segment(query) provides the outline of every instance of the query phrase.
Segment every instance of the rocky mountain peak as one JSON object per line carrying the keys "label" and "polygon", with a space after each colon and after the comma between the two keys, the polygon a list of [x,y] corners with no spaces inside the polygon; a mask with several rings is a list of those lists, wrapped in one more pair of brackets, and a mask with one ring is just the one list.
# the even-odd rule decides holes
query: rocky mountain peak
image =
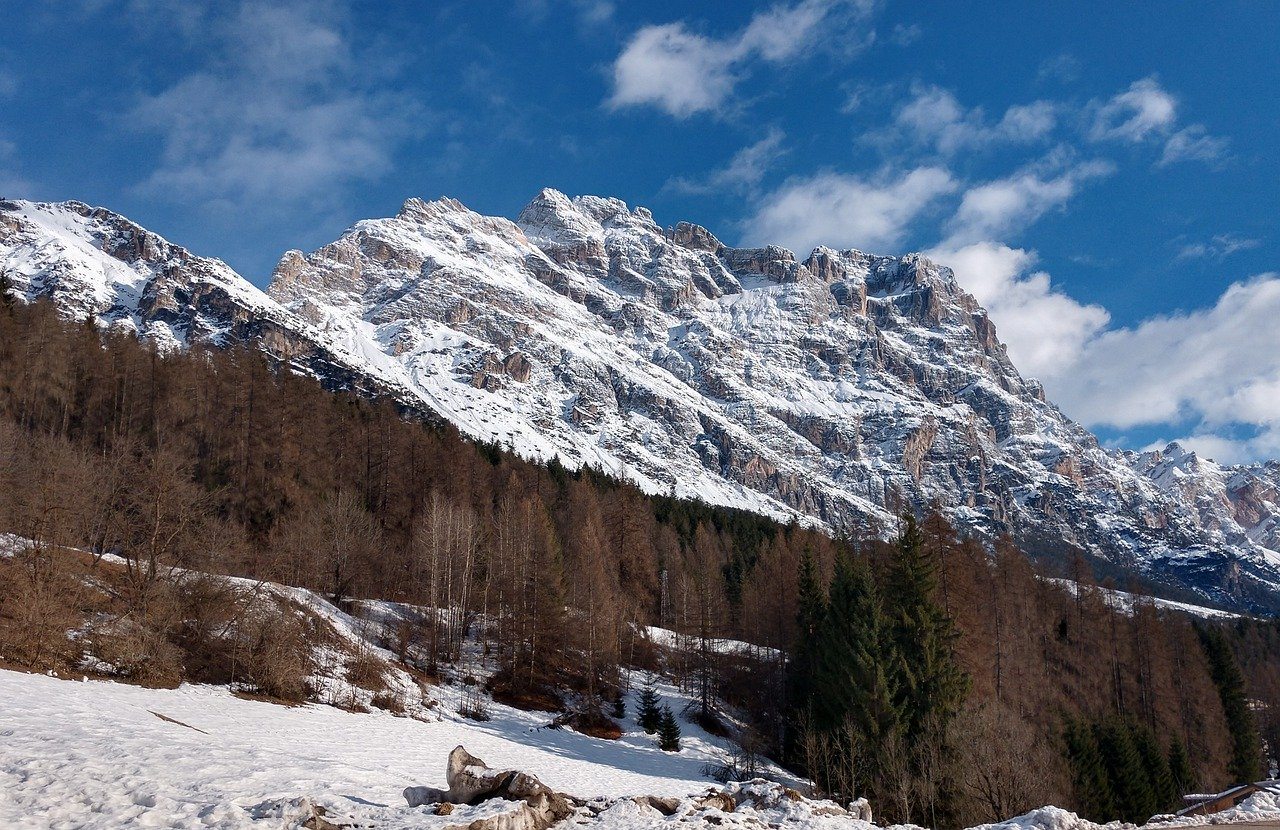
{"label": "rocky mountain peak", "polygon": [[608,198],[566,195],[551,189],[540,192],[514,220],[477,214],[454,199],[407,200],[396,216],[358,222],[331,243],[309,253],[289,251],[279,261],[267,297],[218,261],[197,257],[115,215],[87,206],[0,202],[0,263],[25,298],[49,298],[68,314],[93,316],[172,345],[250,343],[335,387],[366,389],[452,422],[465,433],[538,459],[593,466],[643,487],[841,530],[890,533],[902,507],[936,505],[964,531],[988,537],[1013,532],[1032,551],[1049,557],[1080,549],[1117,575],[1130,568],[1214,600],[1244,607],[1280,607],[1280,465],[1219,466],[1172,446],[1158,453],[1112,453],[1055,408],[1011,363],[985,310],[957,284],[950,270],[918,254],[896,257],[818,247],[802,261],[782,247],[732,249],[692,222],[663,229],[648,211]]}

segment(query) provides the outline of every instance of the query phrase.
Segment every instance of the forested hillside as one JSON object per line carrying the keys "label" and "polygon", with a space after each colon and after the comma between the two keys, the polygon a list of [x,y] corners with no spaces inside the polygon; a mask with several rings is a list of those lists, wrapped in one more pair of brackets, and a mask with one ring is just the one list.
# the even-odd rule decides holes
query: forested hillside
{"label": "forested hillside", "polygon": [[[37,670],[84,671],[85,631],[111,632],[119,665],[137,682],[226,679],[197,594],[171,578],[174,568],[254,577],[321,590],[337,602],[376,597],[437,609],[402,632],[430,656],[419,669],[433,673],[477,640],[498,666],[487,692],[508,702],[573,709],[584,725],[605,723],[628,667],[668,671],[697,692],[697,707],[684,715],[741,739],[744,771],[756,752],[778,758],[842,796],[870,793],[885,818],[949,826],[1005,817],[1045,803],[1063,804],[1094,818],[1140,818],[1171,807],[1178,793],[1259,776],[1263,760],[1256,719],[1274,736],[1271,702],[1280,702],[1280,634],[1271,622],[1198,622],[1138,599],[1128,614],[1113,609],[1082,562],[1068,574],[1079,590],[1043,578],[1013,545],[961,539],[938,514],[919,517],[894,544],[857,538],[841,540],[746,513],[650,495],[595,473],[537,466],[491,447],[466,442],[449,428],[406,420],[392,404],[331,392],[247,349],[159,353],[132,337],[61,319],[50,305],[0,305],[0,528],[34,544],[0,563],[0,659]],[[127,575],[112,582],[111,601],[90,600],[62,547],[123,557]],[[681,633],[679,658],[660,666],[645,629],[654,624]],[[762,647],[725,654],[713,641],[726,636]],[[303,697],[305,689],[262,682],[264,695]],[[257,659],[290,653],[278,641]]]}

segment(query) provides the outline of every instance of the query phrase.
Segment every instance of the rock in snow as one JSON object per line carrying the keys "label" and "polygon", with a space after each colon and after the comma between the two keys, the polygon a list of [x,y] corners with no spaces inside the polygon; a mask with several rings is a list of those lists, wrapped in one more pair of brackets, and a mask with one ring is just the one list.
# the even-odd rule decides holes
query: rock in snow
{"label": "rock in snow", "polygon": [[[407,787],[403,794],[410,808],[440,803],[474,805],[494,798],[519,803],[517,807],[469,824],[470,830],[542,830],[569,816],[574,809],[567,797],[553,791],[531,774],[516,770],[494,770],[459,744],[449,753],[446,768],[447,791],[426,787]],[[451,809],[439,814],[451,814]]]}
{"label": "rock in snow", "polygon": [[394,396],[403,405],[536,459],[589,466],[629,479],[644,488],[828,527],[893,533],[897,506],[936,504],[962,529],[992,536],[1009,530],[1032,553],[1060,557],[1072,549],[1239,609],[1280,608],[1280,463],[1222,467],[1173,445],[1159,453],[1112,452],[1046,400],[1039,384],[1018,374],[986,313],[945,267],[917,254],[896,257],[818,248],[802,260],[783,248],[734,249],[690,222],[663,229],[647,210],[609,199],[544,190],[513,220],[474,213],[455,200],[408,200],[395,217],[358,222],[334,242],[315,251],[285,253],[265,294],[218,261],[193,255],[109,211],[76,203],[0,202],[0,265],[26,299],[48,298],[66,313],[133,330],[164,345],[249,343],[332,386]]}

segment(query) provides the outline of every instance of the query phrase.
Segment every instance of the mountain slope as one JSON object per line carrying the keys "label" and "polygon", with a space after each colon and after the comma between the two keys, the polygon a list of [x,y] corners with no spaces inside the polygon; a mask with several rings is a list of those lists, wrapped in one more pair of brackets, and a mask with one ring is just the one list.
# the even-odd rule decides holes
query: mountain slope
{"label": "mountain slope", "polygon": [[310,254],[285,253],[265,296],[221,264],[178,250],[116,216],[75,204],[0,203],[0,262],[26,297],[48,296],[71,314],[92,308],[104,324],[125,322],[162,342],[252,342],[338,385],[361,383],[446,418],[474,437],[503,443],[525,456],[592,466],[632,480],[645,488],[822,524],[833,530],[890,530],[902,508],[937,504],[959,527],[989,535],[1012,531],[1031,551],[1056,556],[1083,550],[1118,573],[1133,567],[1153,579],[1238,607],[1280,607],[1277,468],[1180,464],[1174,477],[1166,457],[1107,451],[1089,432],[1065,417],[1010,362],[985,311],[958,285],[951,271],[917,255],[888,257],[820,248],[801,261],[783,248],[733,249],[696,224],[661,228],[647,211],[618,201],[545,190],[513,220],[478,215],[454,200],[408,201],[396,217],[359,222],[334,242]]}

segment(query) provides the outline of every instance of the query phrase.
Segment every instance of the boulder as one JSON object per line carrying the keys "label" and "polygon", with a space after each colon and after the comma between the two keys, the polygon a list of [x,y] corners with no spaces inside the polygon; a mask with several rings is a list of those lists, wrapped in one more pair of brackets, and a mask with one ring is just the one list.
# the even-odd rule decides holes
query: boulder
{"label": "boulder", "polygon": [[408,787],[402,792],[410,807],[438,804],[437,814],[450,815],[454,804],[475,804],[494,798],[523,803],[508,812],[472,822],[466,830],[542,830],[572,814],[574,807],[567,797],[552,790],[531,774],[517,770],[496,770],[458,745],[449,755],[446,768],[447,791],[429,787]]}

